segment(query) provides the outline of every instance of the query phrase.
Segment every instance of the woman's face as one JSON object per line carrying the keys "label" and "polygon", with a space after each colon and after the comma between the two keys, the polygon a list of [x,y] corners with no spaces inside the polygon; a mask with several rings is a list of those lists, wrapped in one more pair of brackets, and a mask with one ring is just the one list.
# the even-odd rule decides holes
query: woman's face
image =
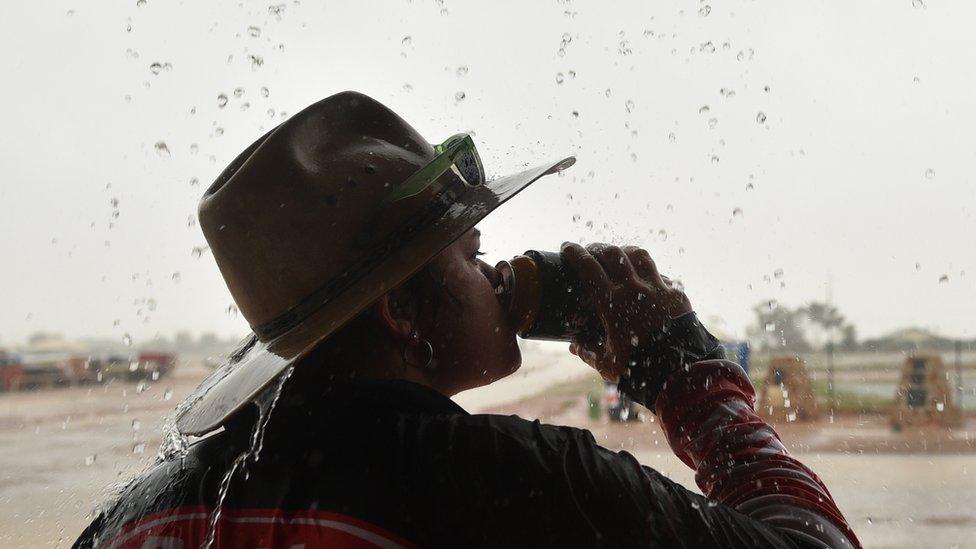
{"label": "woman's face", "polygon": [[430,381],[443,393],[451,395],[464,390],[485,385],[515,372],[522,363],[514,328],[506,321],[505,312],[496,297],[495,290],[498,280],[498,272],[476,256],[480,254],[480,231],[473,228],[434,258],[431,263],[431,271],[438,280],[433,289],[435,303],[432,312],[418,320],[418,330],[421,336],[431,342],[434,352],[434,368]]}

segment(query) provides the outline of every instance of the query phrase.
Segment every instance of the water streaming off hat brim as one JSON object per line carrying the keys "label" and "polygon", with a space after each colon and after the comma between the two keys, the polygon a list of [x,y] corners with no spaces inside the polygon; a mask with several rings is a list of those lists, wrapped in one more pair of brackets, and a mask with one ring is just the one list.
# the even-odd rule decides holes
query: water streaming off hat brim
{"label": "water streaming off hat brim", "polygon": [[397,252],[385,258],[348,290],[320,308],[289,331],[268,342],[257,341],[235,364],[217,370],[211,375],[224,377],[204,381],[200,388],[209,387],[200,394],[195,391],[181,407],[176,421],[178,429],[185,435],[200,436],[221,426],[228,418],[251,402],[283,372],[318,344],[389,290],[405,281],[431,259],[500,205],[541,177],[562,171],[576,163],[573,156],[548,163],[471,188],[440,218],[417,235]]}

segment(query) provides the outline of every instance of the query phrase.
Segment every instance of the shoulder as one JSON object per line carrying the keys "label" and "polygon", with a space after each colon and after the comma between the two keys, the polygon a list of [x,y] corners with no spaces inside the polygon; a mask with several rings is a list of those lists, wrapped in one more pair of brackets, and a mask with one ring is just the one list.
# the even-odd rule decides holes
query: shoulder
{"label": "shoulder", "polygon": [[523,460],[543,462],[566,458],[575,454],[613,453],[598,445],[590,431],[573,427],[547,424],[537,420],[529,420],[513,415],[476,414],[472,415],[451,415],[417,418],[406,422],[417,421],[414,425],[406,429],[408,435],[417,437],[415,443],[423,445],[427,453],[449,453],[453,459],[469,459],[475,462],[509,462]]}

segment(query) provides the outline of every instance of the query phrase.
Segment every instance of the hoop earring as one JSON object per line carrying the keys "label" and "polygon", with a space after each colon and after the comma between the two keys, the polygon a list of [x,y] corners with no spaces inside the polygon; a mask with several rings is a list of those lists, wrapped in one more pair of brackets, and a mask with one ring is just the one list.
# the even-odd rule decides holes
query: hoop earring
{"label": "hoop earring", "polygon": [[[428,369],[432,368],[433,354],[433,348],[431,343],[425,339],[421,339],[417,331],[413,330],[408,337],[408,342],[404,344],[401,350],[401,354],[404,364],[418,368]],[[411,348],[416,349],[423,349],[423,358],[415,362],[411,361],[408,355]]]}

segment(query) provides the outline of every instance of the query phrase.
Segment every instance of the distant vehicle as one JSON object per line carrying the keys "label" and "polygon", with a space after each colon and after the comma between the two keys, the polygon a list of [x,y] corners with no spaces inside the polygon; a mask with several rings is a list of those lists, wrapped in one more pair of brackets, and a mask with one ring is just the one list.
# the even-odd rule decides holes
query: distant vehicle
{"label": "distant vehicle", "polygon": [[16,388],[50,387],[69,384],[74,380],[74,374],[71,366],[68,361],[70,357],[63,353],[29,353],[20,356],[21,376]]}
{"label": "distant vehicle", "polygon": [[142,352],[135,356],[119,355],[107,355],[91,359],[88,370],[93,371],[97,381],[106,381],[110,379],[124,379],[130,381],[155,380],[168,374],[176,365],[176,354],[161,352]]}
{"label": "distant vehicle", "polygon": [[176,362],[176,355],[172,353],[160,352],[141,352],[138,356],[138,366],[136,370],[136,378],[140,377],[155,380],[168,374],[175,368]]}
{"label": "distant vehicle", "polygon": [[639,415],[637,405],[628,397],[619,391],[616,384],[607,382],[604,391],[604,408],[607,410],[610,421],[616,422],[639,421]]}
{"label": "distant vehicle", "polygon": [[0,391],[13,391],[19,389],[23,382],[24,374],[23,368],[20,357],[17,355],[4,352],[0,352]]}

